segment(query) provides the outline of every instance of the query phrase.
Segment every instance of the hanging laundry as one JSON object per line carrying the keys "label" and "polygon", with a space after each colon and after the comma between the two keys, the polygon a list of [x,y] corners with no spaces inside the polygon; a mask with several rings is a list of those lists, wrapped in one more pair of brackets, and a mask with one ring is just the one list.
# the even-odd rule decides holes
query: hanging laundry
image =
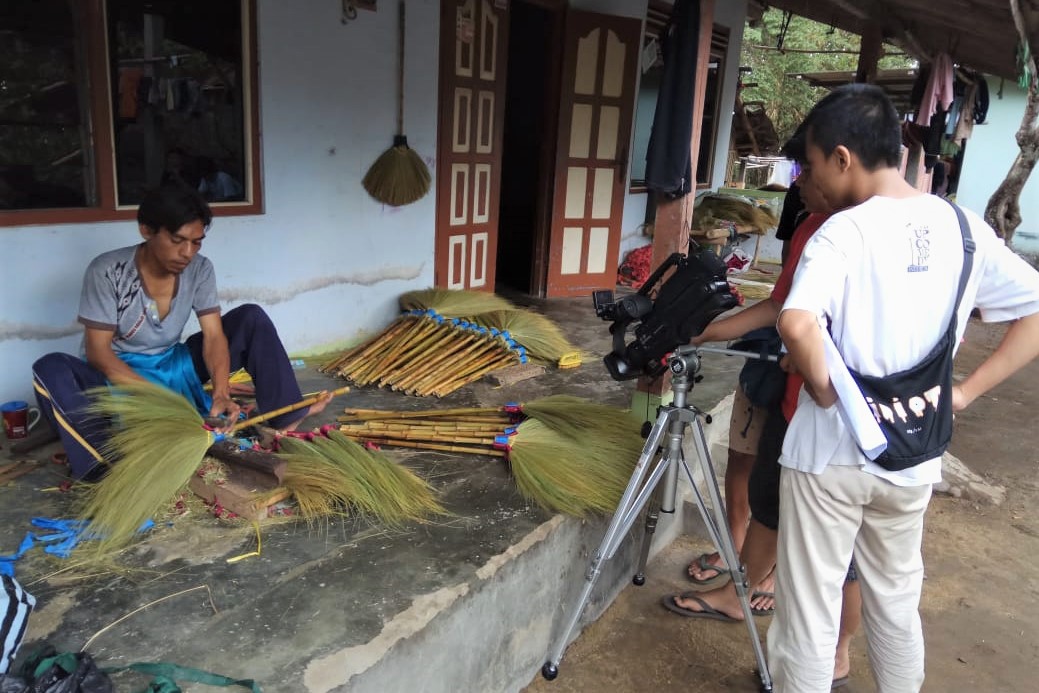
{"label": "hanging laundry", "polygon": [[952,61],[946,53],[940,53],[935,58],[931,67],[930,74],[920,105],[916,119],[917,123],[926,124],[931,123],[931,117],[939,107],[944,111],[948,111],[950,107],[954,96],[953,69]]}
{"label": "hanging laundry", "polygon": [[978,76],[976,80],[967,87],[959,118],[956,123],[952,138],[955,142],[960,143],[970,138],[975,121],[976,99],[978,88],[977,80],[983,80],[983,77]]}

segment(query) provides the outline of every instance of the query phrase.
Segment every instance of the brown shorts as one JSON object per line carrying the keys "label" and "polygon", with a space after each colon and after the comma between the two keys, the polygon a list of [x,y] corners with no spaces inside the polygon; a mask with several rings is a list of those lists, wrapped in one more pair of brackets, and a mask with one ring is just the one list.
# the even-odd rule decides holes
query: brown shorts
{"label": "brown shorts", "polygon": [[758,446],[768,413],[767,409],[755,406],[751,404],[741,386],[737,384],[732,409],[729,431],[729,450],[754,456],[758,455]]}

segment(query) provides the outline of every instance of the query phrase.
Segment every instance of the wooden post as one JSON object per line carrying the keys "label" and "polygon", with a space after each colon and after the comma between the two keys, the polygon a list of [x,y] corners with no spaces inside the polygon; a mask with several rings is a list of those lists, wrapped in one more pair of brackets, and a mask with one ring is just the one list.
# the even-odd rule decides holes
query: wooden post
{"label": "wooden post", "polygon": [[[652,268],[656,268],[673,253],[687,253],[689,244],[689,234],[695,196],[695,184],[704,108],[712,32],[715,0],[700,0],[700,26],[693,114],[693,126],[690,147],[692,167],[691,178],[694,191],[680,198],[671,199],[658,197],[654,227]],[[638,392],[660,396],[668,387],[669,381],[665,376],[654,380],[639,378]]]}
{"label": "wooden post", "polygon": [[859,58],[854,82],[874,84],[876,80],[878,62],[882,52],[883,36],[881,28],[878,24],[870,23],[861,38]]}

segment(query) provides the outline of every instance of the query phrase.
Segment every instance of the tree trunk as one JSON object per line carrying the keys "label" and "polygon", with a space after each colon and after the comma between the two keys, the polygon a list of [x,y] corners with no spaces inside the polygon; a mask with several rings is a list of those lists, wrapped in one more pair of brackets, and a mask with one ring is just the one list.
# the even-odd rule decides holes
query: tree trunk
{"label": "tree trunk", "polygon": [[984,217],[1000,237],[1011,244],[1014,233],[1021,221],[1019,199],[1022,191],[1039,158],[1039,79],[1036,50],[1039,46],[1039,11],[1027,3],[1023,6],[1016,0],[1010,0],[1011,7],[1020,39],[1031,47],[1029,62],[1030,76],[1025,111],[1015,138],[1020,150],[1005,178],[989,200]]}

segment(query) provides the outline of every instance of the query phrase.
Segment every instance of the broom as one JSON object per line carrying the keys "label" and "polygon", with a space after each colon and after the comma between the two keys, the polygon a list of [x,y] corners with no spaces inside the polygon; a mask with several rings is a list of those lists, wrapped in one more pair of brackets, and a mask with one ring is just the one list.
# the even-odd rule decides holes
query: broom
{"label": "broom", "polygon": [[371,166],[362,181],[364,187],[374,199],[392,206],[399,206],[412,203],[423,197],[429,190],[431,183],[430,172],[418,154],[409,147],[404,132],[404,85],[405,1],[401,0],[399,4],[398,47],[398,95],[397,134],[394,138],[393,146],[384,152]]}
{"label": "broom", "polygon": [[[419,412],[382,412],[375,410],[346,409],[347,415],[339,418],[342,432],[355,439],[402,447],[487,454],[505,454],[521,492],[527,498],[547,509],[578,516],[615,510],[643,447],[638,423],[625,411],[572,396],[556,395],[532,401],[521,407],[511,404],[501,408],[478,408],[431,410]],[[492,435],[480,423],[481,419],[501,427],[498,435]],[[527,419],[517,426],[506,421],[520,411]],[[453,422],[463,418],[479,427],[474,430]]]}
{"label": "broom", "polygon": [[[201,463],[209,447],[224,435],[215,435],[204,427],[204,421],[195,408],[182,397],[168,389],[149,382],[120,384],[117,388],[100,387],[87,392],[92,401],[88,409],[91,413],[120,423],[101,453],[106,460],[119,460],[102,480],[88,489],[81,515],[90,519],[89,532],[99,537],[98,552],[103,553],[126,545],[145,521],[159,512],[189,480]],[[232,432],[318,402],[319,395],[235,424]],[[341,394],[350,388],[341,388],[332,394]]]}

